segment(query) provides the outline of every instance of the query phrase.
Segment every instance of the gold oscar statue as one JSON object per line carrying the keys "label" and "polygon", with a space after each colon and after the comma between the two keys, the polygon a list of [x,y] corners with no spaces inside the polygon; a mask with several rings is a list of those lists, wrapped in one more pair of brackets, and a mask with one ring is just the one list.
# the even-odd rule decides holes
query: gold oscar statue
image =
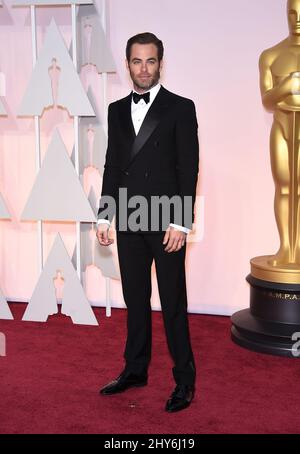
{"label": "gold oscar statue", "polygon": [[262,53],[259,64],[262,101],[266,109],[274,114],[270,140],[271,167],[275,186],[275,214],[280,240],[280,246],[276,255],[256,257],[251,260],[251,273],[247,278],[250,288],[250,308],[235,313],[232,317],[231,337],[234,342],[243,347],[259,352],[291,357],[300,357],[300,350],[295,349],[297,345],[295,335],[300,333],[300,0],[288,0],[287,5],[288,22],[290,32],[288,38]]}
{"label": "gold oscar statue", "polygon": [[300,284],[300,147],[300,12],[300,0],[289,0],[287,7],[289,28],[290,32],[289,37],[273,47],[263,52],[260,58],[260,79],[262,102],[266,109],[274,114],[270,140],[271,167],[275,186],[275,215],[280,238],[280,247],[277,253],[273,256],[258,257],[251,260],[251,274],[256,278],[275,282]]}

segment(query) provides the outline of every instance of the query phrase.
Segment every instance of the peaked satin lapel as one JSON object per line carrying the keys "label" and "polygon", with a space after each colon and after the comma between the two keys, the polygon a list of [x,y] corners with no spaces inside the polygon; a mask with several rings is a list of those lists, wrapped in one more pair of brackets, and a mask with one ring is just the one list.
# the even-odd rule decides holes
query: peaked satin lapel
{"label": "peaked satin lapel", "polygon": [[168,99],[167,90],[161,87],[146,116],[140,129],[138,134],[135,139],[131,151],[129,165],[131,164],[132,160],[136,157],[159,124],[168,105]]}
{"label": "peaked satin lapel", "polygon": [[131,104],[132,96],[130,93],[130,95],[123,99],[121,103],[120,104],[120,112],[121,124],[124,130],[125,135],[127,136],[128,140],[131,145],[135,140],[136,136],[132,120],[131,111]]}

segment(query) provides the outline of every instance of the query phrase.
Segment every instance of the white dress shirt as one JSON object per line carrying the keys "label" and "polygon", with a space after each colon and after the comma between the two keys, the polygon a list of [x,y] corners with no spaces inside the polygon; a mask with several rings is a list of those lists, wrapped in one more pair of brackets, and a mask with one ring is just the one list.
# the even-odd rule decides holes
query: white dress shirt
{"label": "white dress shirt", "polygon": [[147,105],[143,98],[136,105],[133,100],[132,98],[131,107],[131,112],[132,120],[134,127],[136,135],[138,135],[139,131],[146,116],[146,115],[158,93],[162,85],[158,84],[157,85],[153,87],[149,90],[150,94],[150,100],[148,104]]}
{"label": "white dress shirt", "polygon": [[[150,94],[150,100],[148,104],[142,98],[136,105],[132,99],[131,106],[131,112],[132,120],[136,135],[138,135],[140,129],[142,125],[147,113],[151,106],[161,87],[161,85],[157,84],[149,90]],[[176,229],[184,232],[188,234],[191,230],[183,226],[178,225],[170,223],[170,227],[172,227]],[[97,224],[106,223],[110,225],[110,221],[103,219],[98,219]]]}

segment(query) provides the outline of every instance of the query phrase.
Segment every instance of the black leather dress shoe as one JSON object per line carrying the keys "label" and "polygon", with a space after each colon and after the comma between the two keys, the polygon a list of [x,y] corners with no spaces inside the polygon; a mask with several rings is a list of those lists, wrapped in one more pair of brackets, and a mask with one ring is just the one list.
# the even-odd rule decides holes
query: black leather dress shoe
{"label": "black leather dress shoe", "polygon": [[140,376],[123,372],[119,377],[108,384],[100,390],[100,394],[105,395],[111,395],[123,392],[130,388],[137,387],[142,387],[147,385],[147,376]]}
{"label": "black leather dress shoe", "polygon": [[175,389],[168,400],[165,408],[167,412],[176,412],[184,409],[188,407],[192,401],[194,396],[195,391],[195,387],[190,385],[177,385]]}

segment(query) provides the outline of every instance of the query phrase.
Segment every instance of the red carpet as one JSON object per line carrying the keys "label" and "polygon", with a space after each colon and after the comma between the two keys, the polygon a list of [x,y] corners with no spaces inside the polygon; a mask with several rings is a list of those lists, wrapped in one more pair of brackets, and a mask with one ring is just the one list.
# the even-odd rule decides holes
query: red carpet
{"label": "red carpet", "polygon": [[68,318],[60,315],[51,317],[47,324],[20,322],[26,305],[15,304],[11,306],[16,321],[0,321],[0,329],[7,337],[7,357],[0,357],[0,434],[13,433],[77,433],[126,434],[137,433],[154,434],[235,433],[300,433],[300,394],[298,390],[299,362],[295,360],[256,354],[240,348],[230,341],[230,318],[194,315],[190,316],[192,340],[198,369],[197,392],[195,400],[189,409],[176,414],[167,414],[164,410],[165,401],[173,389],[171,365],[167,352],[160,313],[153,313],[153,355],[148,386],[111,397],[98,396],[98,389],[121,372],[126,312],[122,310],[113,310],[112,318],[106,319],[103,308],[95,311],[100,323],[99,328],[74,326]]}

